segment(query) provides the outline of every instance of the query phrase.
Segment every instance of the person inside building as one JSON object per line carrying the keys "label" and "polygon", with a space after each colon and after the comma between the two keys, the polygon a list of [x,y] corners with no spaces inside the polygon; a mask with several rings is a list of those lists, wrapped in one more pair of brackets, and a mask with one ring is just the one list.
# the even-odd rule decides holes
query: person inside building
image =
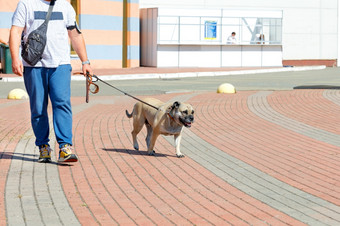
{"label": "person inside building", "polygon": [[229,36],[227,40],[227,44],[237,44],[236,32],[232,32],[230,36]]}

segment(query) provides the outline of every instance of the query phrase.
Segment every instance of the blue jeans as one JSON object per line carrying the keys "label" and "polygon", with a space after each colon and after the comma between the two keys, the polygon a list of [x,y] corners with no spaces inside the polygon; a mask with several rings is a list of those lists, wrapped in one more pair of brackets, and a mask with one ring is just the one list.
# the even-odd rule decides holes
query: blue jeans
{"label": "blue jeans", "polygon": [[50,143],[49,142],[49,121],[47,108],[48,104],[48,97],[50,97],[53,113],[53,124],[56,138],[60,148],[63,144],[68,144],[72,145],[72,112],[70,98],[71,94],[71,90],[70,86],[71,82],[71,65],[61,65],[56,68],[32,67],[24,67],[24,78],[25,86],[29,96],[30,101],[31,121],[32,126],[36,139],[35,144],[38,146]]}

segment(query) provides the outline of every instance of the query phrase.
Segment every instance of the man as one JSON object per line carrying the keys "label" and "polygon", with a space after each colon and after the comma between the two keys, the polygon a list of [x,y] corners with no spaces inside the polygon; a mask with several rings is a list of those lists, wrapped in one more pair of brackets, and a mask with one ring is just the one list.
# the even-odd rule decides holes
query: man
{"label": "man", "polygon": [[230,36],[229,36],[227,40],[227,44],[237,44],[236,33],[234,32],[232,32]]}
{"label": "man", "polygon": [[21,0],[18,4],[12,19],[12,26],[10,32],[10,50],[12,58],[12,68],[14,73],[20,76],[24,76],[25,87],[29,95],[31,115],[31,123],[36,139],[35,144],[39,147],[40,155],[38,161],[45,163],[51,161],[51,149],[49,145],[49,122],[47,109],[48,101],[48,97],[50,97],[53,113],[53,124],[56,137],[59,147],[59,162],[74,162],[78,161],[78,157],[72,152],[72,114],[70,98],[71,93],[70,88],[71,79],[70,48],[68,38],[69,37],[73,47],[82,62],[82,70],[84,74],[88,73],[92,74],[92,70],[87,57],[86,49],[83,37],[76,24],[76,14],[70,3],[65,0],[57,0],[53,8],[47,31],[47,43],[41,59],[36,65],[32,66],[19,58],[19,47],[21,43],[21,38],[23,33],[23,41],[25,42],[30,32],[38,28],[45,20],[49,8],[50,0]]}

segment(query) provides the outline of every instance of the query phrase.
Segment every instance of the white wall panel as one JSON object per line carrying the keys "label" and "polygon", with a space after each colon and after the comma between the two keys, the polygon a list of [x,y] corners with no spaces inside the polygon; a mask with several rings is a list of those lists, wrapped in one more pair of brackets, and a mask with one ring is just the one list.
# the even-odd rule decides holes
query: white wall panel
{"label": "white wall panel", "polygon": [[230,45],[226,46],[223,46],[222,49],[222,67],[240,67],[242,64],[242,51],[241,53],[242,47],[239,45]]}
{"label": "white wall panel", "polygon": [[157,67],[178,67],[179,61],[179,57],[178,59],[179,53],[179,46],[175,45],[160,45],[159,47],[158,45],[157,58]]}
{"label": "white wall panel", "polygon": [[261,66],[267,67],[271,66],[282,66],[282,46],[278,45],[279,46],[272,45],[274,46],[269,46],[263,45],[262,48],[262,62]]}
{"label": "white wall panel", "polygon": [[309,34],[308,37],[304,34],[289,34],[283,45],[284,59],[319,59],[320,57],[320,36],[316,34]]}
{"label": "white wall panel", "polygon": [[337,49],[335,44],[333,43],[337,43],[338,37],[338,35],[336,34],[329,34],[331,35],[326,35],[322,36],[322,40],[319,42],[321,43],[320,48],[320,53],[321,59],[336,59],[337,57]]}
{"label": "white wall panel", "polygon": [[247,67],[260,67],[262,64],[262,57],[261,48],[260,44],[259,46],[249,45],[251,46],[242,46],[242,66]]}
{"label": "white wall panel", "polygon": [[321,17],[320,23],[321,29],[320,31],[322,35],[332,34],[336,34],[337,32],[337,24],[334,20],[334,18],[337,18],[337,13],[335,10],[329,9],[324,9],[319,13],[321,13]]}
{"label": "white wall panel", "polygon": [[316,9],[312,9],[307,11],[305,11],[302,13],[300,9],[292,9],[284,12],[283,19],[283,25],[284,31],[283,29],[284,34],[286,33],[291,34],[289,33],[304,34],[319,33],[320,31],[320,10]]}
{"label": "white wall panel", "polygon": [[322,8],[328,8],[333,9],[338,7],[338,0],[322,0],[320,1],[321,7]]}
{"label": "white wall panel", "polygon": [[221,56],[220,46],[199,46],[193,45],[187,46],[183,45],[185,46],[180,46],[179,59],[179,67],[220,67],[221,65],[221,60],[220,56]]}

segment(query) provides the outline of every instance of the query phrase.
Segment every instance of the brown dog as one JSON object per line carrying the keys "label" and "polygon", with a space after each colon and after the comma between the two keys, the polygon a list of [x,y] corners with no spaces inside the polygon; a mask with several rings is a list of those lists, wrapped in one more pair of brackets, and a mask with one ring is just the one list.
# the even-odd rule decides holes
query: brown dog
{"label": "brown dog", "polygon": [[154,155],[155,151],[153,149],[157,138],[160,134],[165,135],[174,135],[175,142],[176,146],[176,153],[177,157],[185,157],[180,151],[180,144],[182,133],[183,126],[190,128],[194,120],[194,112],[193,107],[189,104],[181,103],[177,101],[172,104],[164,103],[157,99],[151,98],[147,98],[143,101],[149,104],[158,108],[157,110],[141,102],[136,103],[131,114],[130,115],[126,109],[126,114],[128,118],[133,117],[133,131],[131,132],[133,140],[134,148],[139,151],[139,146],[137,140],[137,135],[141,130],[144,124],[146,125],[147,131],[146,143],[147,145],[149,155]]}

